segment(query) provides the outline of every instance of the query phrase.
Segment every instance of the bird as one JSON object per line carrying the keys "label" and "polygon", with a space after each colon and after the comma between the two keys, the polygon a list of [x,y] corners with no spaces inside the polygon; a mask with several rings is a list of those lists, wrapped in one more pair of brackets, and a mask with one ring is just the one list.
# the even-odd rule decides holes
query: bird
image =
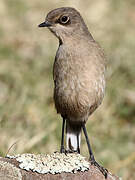
{"label": "bird", "polygon": [[[52,10],[46,15],[45,21],[38,25],[40,27],[46,27],[57,37],[59,41],[59,45],[56,54],[53,67],[54,93],[54,101],[57,112],[60,114],[63,120],[62,127],[61,145],[60,152],[63,153],[71,153],[75,152],[80,153],[81,137],[81,133],[83,130],[86,140],[90,157],[91,164],[95,165],[103,174],[107,178],[108,171],[98,163],[95,159],[88,136],[86,128],[86,123],[89,117],[99,106],[102,102],[105,92],[105,80],[106,64],[106,60],[103,49],[101,47],[94,39],[83,19],[79,11],[74,8],[70,7],[61,7]],[[66,150],[64,144],[65,130],[66,128]]]}

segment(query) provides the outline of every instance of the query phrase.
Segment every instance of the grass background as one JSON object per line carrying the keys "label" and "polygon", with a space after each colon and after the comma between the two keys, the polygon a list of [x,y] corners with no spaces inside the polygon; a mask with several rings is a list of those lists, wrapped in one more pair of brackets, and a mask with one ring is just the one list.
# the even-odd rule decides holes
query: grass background
{"label": "grass background", "polygon": [[[56,114],[52,97],[53,93],[52,67],[58,44],[58,40],[46,29],[40,29],[36,26],[43,21],[46,14],[51,10],[57,7],[66,6],[71,6],[77,8],[81,13],[88,25],[89,29],[94,37],[101,45],[104,49],[108,60],[107,81],[106,95],[102,105],[88,120],[87,127],[95,155],[97,160],[114,173],[120,176],[125,180],[131,180],[135,179],[135,92],[135,4],[134,0],[96,0],[92,1],[86,0],[70,0],[66,1],[62,0],[56,0],[52,1],[48,0],[34,0],[30,1],[24,0],[0,0],[0,15],[1,19],[0,26],[0,155],[4,156],[12,144],[13,146],[8,153],[13,154],[29,152],[38,153],[51,153],[59,149],[61,134],[61,120],[60,116]],[[83,135],[82,138],[82,146],[81,151],[83,155],[88,157],[87,147]]]}

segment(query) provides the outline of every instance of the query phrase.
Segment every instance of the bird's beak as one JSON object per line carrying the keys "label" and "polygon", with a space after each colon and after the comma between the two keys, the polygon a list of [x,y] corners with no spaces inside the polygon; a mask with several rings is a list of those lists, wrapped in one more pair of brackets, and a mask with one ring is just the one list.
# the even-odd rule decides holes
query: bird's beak
{"label": "bird's beak", "polygon": [[46,21],[38,25],[38,27],[50,27],[52,24],[50,22]]}

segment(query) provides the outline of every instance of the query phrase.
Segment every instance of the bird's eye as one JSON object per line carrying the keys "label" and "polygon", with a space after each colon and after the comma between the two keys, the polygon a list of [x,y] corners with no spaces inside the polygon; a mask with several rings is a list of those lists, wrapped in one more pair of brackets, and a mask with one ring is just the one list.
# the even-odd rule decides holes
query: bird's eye
{"label": "bird's eye", "polygon": [[60,19],[60,23],[65,24],[67,24],[69,21],[70,20],[68,16],[62,16]]}

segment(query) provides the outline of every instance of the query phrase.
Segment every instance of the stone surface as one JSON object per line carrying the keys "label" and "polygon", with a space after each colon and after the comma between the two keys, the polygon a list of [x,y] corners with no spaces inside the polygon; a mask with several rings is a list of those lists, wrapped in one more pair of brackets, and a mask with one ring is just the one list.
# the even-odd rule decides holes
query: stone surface
{"label": "stone surface", "polygon": [[[85,160],[85,158],[81,156],[76,154],[72,155],[70,154],[66,156],[67,155],[62,155],[58,153],[55,153],[51,155],[43,155],[39,154],[39,155],[30,154],[26,154],[11,156],[7,156],[11,158],[0,158],[0,164],[2,164],[2,168],[0,168],[0,180],[24,180],[70,180],[105,180],[104,176],[103,175],[95,166],[91,165]],[[66,158],[68,159],[64,161],[67,163],[70,160],[69,164],[76,159],[76,162],[74,167],[83,167],[83,165],[81,165],[84,163],[84,167],[86,168],[84,172],[81,171],[81,169],[79,170],[75,169],[75,171],[71,172],[66,172],[62,171],[61,173],[56,172],[57,169],[58,172],[57,165],[54,169],[56,169],[53,171],[57,173],[55,174],[48,173],[46,174],[42,174],[39,172],[33,172],[32,170],[34,166],[33,165],[29,165],[24,163],[26,159],[28,160],[29,158],[32,159],[34,158],[36,160],[35,162],[40,164],[44,159],[46,156],[48,159],[51,158],[51,161],[56,162],[58,157],[62,159],[62,160]],[[116,175],[111,175],[109,172],[108,175],[107,180],[119,180],[121,179],[115,176]],[[26,171],[24,168],[22,169],[19,167],[22,162],[25,164],[28,169]],[[4,173],[9,176],[5,176],[5,179],[1,179],[1,175]],[[8,168],[6,168],[8,163],[8,167],[11,167],[11,171],[10,172]],[[17,174],[17,179],[14,174],[14,173]],[[53,169],[53,167],[52,165],[51,169]],[[84,162],[86,161],[87,162],[86,164]],[[64,167],[63,165],[62,170]],[[67,167],[64,168],[68,169]],[[45,164],[45,162],[42,163]],[[89,165],[89,167],[86,165]],[[82,164],[81,163],[82,160]]]}
{"label": "stone surface", "polygon": [[0,161],[0,180],[22,180],[22,175],[21,174],[20,169],[17,168],[13,165],[8,162]]}

